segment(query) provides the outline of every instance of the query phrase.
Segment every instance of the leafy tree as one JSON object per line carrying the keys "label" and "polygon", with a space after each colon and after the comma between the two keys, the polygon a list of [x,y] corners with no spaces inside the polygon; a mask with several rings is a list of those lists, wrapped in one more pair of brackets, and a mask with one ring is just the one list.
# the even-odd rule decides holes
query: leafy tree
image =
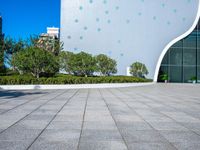
{"label": "leafy tree", "polygon": [[116,69],[117,65],[117,62],[113,59],[112,59],[107,56],[103,54],[100,54],[96,56],[97,66],[99,72],[104,76],[107,76],[105,75],[110,76],[112,74],[118,73],[117,72],[117,67]]}
{"label": "leafy tree", "polygon": [[[11,65],[11,61],[12,57],[13,54],[25,49],[27,46],[26,42],[21,39],[17,40],[19,41],[14,40],[11,38],[8,37],[4,39],[3,42],[1,49],[2,49],[1,51],[3,55],[1,57],[3,61],[4,62],[5,62],[10,65]],[[14,66],[13,68],[15,68]]]}
{"label": "leafy tree", "polygon": [[69,62],[69,66],[73,67],[71,68],[73,73],[74,73],[74,75],[88,76],[93,75],[94,72],[97,71],[96,61],[94,57],[90,54],[84,52],[80,52],[80,53],[72,55],[72,57]]}
{"label": "leafy tree", "polygon": [[3,42],[4,42],[3,37],[2,38],[0,34],[0,73],[5,72],[4,61],[4,55]]}
{"label": "leafy tree", "polygon": [[38,78],[40,77],[41,73],[45,73],[54,74],[58,71],[59,65],[57,60],[55,56],[52,54],[48,52],[38,48],[33,47],[29,47],[25,49],[25,50],[17,52],[17,53],[13,55],[13,58],[12,63],[17,69],[21,74],[24,73],[30,73],[34,76]]}
{"label": "leafy tree", "polygon": [[27,46],[27,44],[24,40],[20,39],[18,41],[14,40],[11,38],[6,38],[4,41],[4,49],[7,54],[11,54],[11,55],[15,53],[21,51],[19,50],[24,50]]}
{"label": "leafy tree", "polygon": [[63,51],[59,54],[59,58],[60,68],[70,74],[73,74],[73,65],[72,67],[73,63],[72,60],[74,56],[75,55],[71,52],[67,51]]}
{"label": "leafy tree", "polygon": [[139,62],[137,62],[133,63],[130,67],[130,72],[133,76],[143,78],[144,78],[146,77],[144,76],[148,74],[148,71],[145,65],[146,64],[143,64]]}

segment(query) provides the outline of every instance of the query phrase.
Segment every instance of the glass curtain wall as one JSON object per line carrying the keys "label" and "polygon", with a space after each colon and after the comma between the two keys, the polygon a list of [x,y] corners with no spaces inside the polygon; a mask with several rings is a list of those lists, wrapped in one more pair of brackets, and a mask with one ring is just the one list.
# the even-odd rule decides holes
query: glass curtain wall
{"label": "glass curtain wall", "polygon": [[175,44],[169,49],[164,58],[161,65],[159,73],[158,81],[161,81],[160,77],[164,74],[166,75],[167,74],[169,82],[173,82],[186,83],[192,82],[195,79],[199,84],[200,82],[200,21],[197,26],[193,32],[188,36]]}

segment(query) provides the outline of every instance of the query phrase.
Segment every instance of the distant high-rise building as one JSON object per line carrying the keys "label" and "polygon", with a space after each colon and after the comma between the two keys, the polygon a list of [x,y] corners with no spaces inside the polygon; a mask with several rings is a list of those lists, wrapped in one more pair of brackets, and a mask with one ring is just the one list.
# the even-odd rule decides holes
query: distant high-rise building
{"label": "distant high-rise building", "polygon": [[47,33],[41,33],[40,35],[40,39],[59,39],[59,28],[51,27],[47,27]]}
{"label": "distant high-rise building", "polygon": [[59,28],[52,27],[48,27],[47,29],[47,33],[44,33],[40,34],[38,42],[38,47],[41,48],[42,48],[55,54],[56,56],[59,52],[58,46],[59,42]]}
{"label": "distant high-rise building", "polygon": [[53,36],[57,38],[59,38],[59,28],[52,27],[48,27],[47,29],[47,33],[49,36]]}

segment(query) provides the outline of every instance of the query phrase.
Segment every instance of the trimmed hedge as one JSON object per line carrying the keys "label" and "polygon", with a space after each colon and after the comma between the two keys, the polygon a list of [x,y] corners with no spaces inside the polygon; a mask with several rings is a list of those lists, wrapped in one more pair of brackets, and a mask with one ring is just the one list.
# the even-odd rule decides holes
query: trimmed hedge
{"label": "trimmed hedge", "polygon": [[38,79],[31,76],[23,75],[24,76],[16,75],[14,76],[0,76],[0,85],[17,85],[36,84],[85,84],[104,83],[125,83],[144,82],[152,82],[152,80],[148,79],[138,78],[134,77],[120,76],[102,77],[80,77],[68,75],[58,75],[54,77],[48,77],[50,78],[44,77],[42,77]]}

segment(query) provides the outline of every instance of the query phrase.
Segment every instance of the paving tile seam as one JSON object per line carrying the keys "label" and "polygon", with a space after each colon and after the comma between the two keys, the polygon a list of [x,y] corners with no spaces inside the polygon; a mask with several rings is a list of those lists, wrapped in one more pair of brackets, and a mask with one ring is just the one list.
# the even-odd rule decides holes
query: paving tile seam
{"label": "paving tile seam", "polygon": [[79,150],[80,149],[81,139],[83,131],[85,119],[85,117],[87,106],[88,101],[90,92],[90,89],[88,89],[88,93],[87,94],[84,108],[84,112],[82,118],[81,131],[79,137],[77,148],[77,150]]}
{"label": "paving tile seam", "polygon": [[[193,96],[195,97],[187,95],[180,91],[180,90],[178,91],[182,93],[181,94],[177,93],[173,93],[170,91],[168,91],[164,90],[166,91],[159,94],[162,94],[162,96],[170,97],[174,99],[175,97],[176,99],[176,95],[178,97],[182,97],[187,98],[185,97],[190,98],[195,98],[199,99],[199,97],[197,96]],[[183,91],[188,89],[182,88],[182,92]],[[158,93],[154,93],[157,95],[158,95]],[[200,102],[197,103],[200,104]]]}
{"label": "paving tile seam", "polygon": [[49,122],[45,127],[43,130],[42,128],[42,130],[38,135],[33,141],[26,149],[27,150],[29,150],[31,147],[37,140],[47,128],[53,121],[59,113],[60,111],[61,113],[61,111],[69,102],[78,92],[80,90],[76,90],[73,94],[73,95],[68,98],[67,99],[66,101],[61,107],[55,114]]}
{"label": "paving tile seam", "polygon": [[[187,98],[180,96],[174,97],[164,96],[162,95],[166,90],[171,91],[171,95],[177,92],[175,88],[165,88],[155,86],[156,88],[151,87],[147,88],[132,88],[128,89],[120,88],[119,91],[114,88],[110,89],[115,95],[111,94],[107,89],[97,89],[96,91],[90,90],[90,91],[85,114],[85,119],[82,119],[87,94],[87,89],[80,91],[60,112],[57,116],[44,131],[33,144],[29,149],[48,149],[52,148],[59,149],[76,149],[80,138],[80,149],[117,149],[126,149],[125,143],[120,136],[120,131],[127,142],[129,149],[137,149],[141,148],[148,149],[200,149],[199,136],[191,132],[195,131],[200,134],[200,130],[198,120],[195,119],[200,112],[199,105],[196,105],[196,111],[192,111],[195,106],[192,100],[187,104]],[[53,101],[42,107],[34,113],[20,121],[0,136],[3,137],[0,145],[1,149],[26,149],[45,127],[59,109],[76,90],[69,90],[71,91],[57,98]],[[3,129],[8,127],[43,103],[62,91],[52,94],[48,91],[44,100],[39,100],[18,108],[2,116],[2,121],[0,121]],[[61,122],[73,118],[75,124],[71,123],[72,122],[67,123],[67,129],[69,126],[69,132],[63,133],[59,125],[64,126],[58,122],[55,122],[60,115],[64,115],[69,113],[68,117],[60,118]],[[48,115],[47,121],[44,123],[29,122],[29,119],[34,121],[38,116],[40,120],[45,118],[41,117],[37,115]],[[72,128],[76,123],[76,117],[79,118],[78,122],[79,126],[74,127],[79,130],[75,133]],[[173,144],[173,147],[162,137],[156,133],[153,129],[156,130]],[[140,119],[142,118],[133,112],[135,111],[154,127],[153,128]],[[51,109],[51,105],[56,105],[54,108],[52,113],[47,111],[43,113],[43,109]],[[110,124],[106,127],[106,121],[112,122],[112,132],[106,132],[110,129]],[[108,105],[106,105],[98,91],[101,91]],[[53,133],[49,132],[48,128],[55,123],[52,127]],[[116,125],[109,113],[112,113],[117,124]],[[185,94],[192,94],[193,96],[192,90],[189,89]],[[110,147],[110,142],[113,138],[114,147]],[[199,95],[198,90],[194,90],[194,95]],[[137,94],[143,94],[147,96],[147,98],[145,98]],[[21,113],[15,117],[14,112]],[[33,131],[23,131],[27,128],[29,130],[33,129]],[[5,119],[7,115],[10,119],[10,121]],[[138,126],[142,131],[137,132]],[[191,115],[187,115],[184,111],[188,112]],[[13,100],[21,100],[20,97]],[[77,112],[78,111],[77,115],[70,115]],[[82,128],[82,136],[79,136],[81,131]],[[26,139],[32,136],[31,140]],[[111,111],[107,111],[109,106]],[[53,142],[57,140],[57,145]],[[70,140],[71,136],[75,139]],[[186,104],[185,108],[181,106]],[[56,128],[59,129],[57,134]],[[104,115],[108,116],[104,119]],[[95,119],[100,115],[100,118]],[[30,94],[28,92],[23,94]],[[151,131],[147,132],[149,128]],[[34,106],[30,107],[33,103]],[[175,108],[172,108],[173,104]],[[39,130],[36,128],[40,127]],[[28,98],[32,97],[26,96]],[[124,104],[121,100],[125,102]]]}
{"label": "paving tile seam", "polygon": [[[161,94],[164,94],[166,96],[172,96],[170,97],[179,96],[190,98],[193,98],[192,96],[182,93],[181,94],[177,93],[171,93],[171,91],[164,91],[166,92]],[[183,91],[188,90],[188,89],[184,87],[184,88],[179,87],[179,92],[181,88],[182,90]],[[193,97],[195,98],[200,98],[198,96]],[[182,85],[181,83],[180,85]]]}
{"label": "paving tile seam", "polygon": [[[186,112],[180,109],[180,110],[179,109],[172,107],[174,106],[168,105],[162,102],[157,100],[150,97],[147,97],[147,96],[140,93],[135,93],[138,95],[144,98],[151,99],[152,102],[156,102],[155,101],[160,103],[166,106],[173,108],[175,110],[176,110],[183,112],[189,115],[191,115],[187,113],[189,112]],[[127,93],[127,95],[129,95],[130,97],[133,96]],[[164,96],[169,98],[169,96],[167,95]],[[152,96],[152,94],[149,95]],[[175,99],[174,97],[173,99]],[[199,119],[198,117],[197,119]],[[149,93],[148,92],[148,94],[149,94]],[[162,92],[162,94],[163,94],[163,93]],[[173,102],[173,101],[172,100],[172,102]]]}
{"label": "paving tile seam", "polygon": [[[182,123],[178,121],[177,121],[171,117],[159,111],[154,110],[150,105],[144,103],[144,102],[140,102],[147,106],[151,108],[153,112],[155,112],[159,113],[168,118],[172,120],[178,124],[189,130],[191,132],[197,135],[198,136],[200,136],[200,133],[196,132],[193,130],[192,130],[186,126]],[[172,108],[175,110],[178,110],[174,108]],[[166,104],[165,106],[167,106]],[[193,117],[192,115],[191,117]],[[197,117],[196,119],[198,119]],[[171,107],[171,106],[170,105],[170,107]],[[184,113],[185,113],[185,112],[184,111]],[[187,114],[187,113],[186,112],[186,114]],[[189,116],[190,116],[190,115],[189,114]]]}
{"label": "paving tile seam", "polygon": [[[196,131],[194,131],[190,129],[182,123],[167,115],[157,110],[154,110],[152,106],[149,105],[144,103],[145,102],[140,102],[149,107],[150,107],[153,112],[159,113],[168,118],[172,120],[178,124],[182,126],[195,134],[199,136],[200,136],[200,134],[195,132]],[[183,111],[181,111],[188,115],[196,119],[200,120],[199,118],[194,117],[187,113]],[[155,100],[155,101],[151,98],[150,99],[154,102],[156,102],[154,101],[159,102]],[[174,110],[178,110],[179,111],[178,109],[172,107],[174,109]],[[164,105],[170,107],[172,106],[170,106],[163,104]],[[161,103],[160,101],[159,103]]]}
{"label": "paving tile seam", "polygon": [[[188,102],[190,103],[192,102],[193,104],[195,104],[195,105],[198,104],[199,105],[200,103],[199,101],[194,101],[194,100],[193,101],[190,100],[190,101],[187,100],[184,100],[186,97],[184,95],[176,95],[176,96],[172,95],[170,97],[169,95],[165,95],[165,97],[170,98],[170,99],[175,100],[171,102],[174,102],[175,101],[176,102],[177,100],[176,100],[176,97],[181,97],[181,98],[184,98],[184,99],[182,99],[182,102],[185,102],[185,104],[182,104],[183,106],[186,105],[186,107]],[[190,97],[187,97],[187,99],[195,98],[195,97],[192,97],[190,96]],[[150,96],[152,96],[152,94]],[[162,93],[163,94],[163,93]],[[197,98],[197,97],[196,97]],[[199,99],[199,98],[198,99]]]}
{"label": "paving tile seam", "polygon": [[[7,102],[0,103],[0,105],[6,104],[13,101],[11,100],[13,99],[6,101]],[[45,94],[40,95],[42,96],[35,97],[37,98],[47,95]],[[34,94],[34,92],[33,92],[30,94]],[[35,92],[37,92],[36,90]],[[33,99],[35,99],[34,97]],[[23,92],[24,92],[24,91],[23,90]],[[55,92],[56,92],[56,91],[55,90]]]}
{"label": "paving tile seam", "polygon": [[[12,100],[12,99],[9,100],[5,102],[1,103],[0,104],[1,105],[2,105],[6,104],[13,101]],[[42,94],[42,96],[46,95],[47,94]],[[41,97],[39,96],[37,97],[35,98],[37,98]],[[34,97],[33,99],[35,99]],[[37,92],[37,91],[36,90],[36,92]],[[33,92],[33,94],[34,94],[34,93]]]}
{"label": "paving tile seam", "polygon": [[117,124],[117,122],[112,113],[109,106],[108,105],[108,104],[105,99],[103,95],[101,90],[99,89],[98,89],[102,99],[106,105],[107,108],[112,118],[119,133],[122,139],[122,140],[124,143],[127,149],[128,150],[129,150],[128,145],[128,144],[125,139],[120,130]]}
{"label": "paving tile seam", "polygon": [[[166,104],[162,102],[152,98],[150,98],[146,96],[147,99],[151,99],[152,102],[157,102],[162,104],[166,106],[174,109],[175,110],[181,111],[182,112],[190,116],[192,115],[187,112],[182,110],[183,109],[174,108],[173,106],[169,105]],[[166,92],[162,93],[159,94],[166,95],[164,96],[169,98],[169,94],[166,94]],[[138,95],[144,98],[145,98],[145,95],[144,95],[137,93],[136,94]],[[130,95],[129,93],[125,93],[130,97],[134,95]],[[182,95],[177,95],[182,97],[184,96]],[[150,94],[151,97],[152,95],[153,94],[148,93],[149,94]],[[195,118],[200,120],[200,118],[196,118],[195,116]],[[120,89],[121,93],[124,93],[121,91]],[[173,99],[175,99],[174,96]],[[200,102],[199,103],[200,105]]]}
{"label": "paving tile seam", "polygon": [[[12,108],[1,113],[0,114],[1,115],[2,115],[17,108],[24,105],[36,100],[39,98],[44,97],[42,96],[46,96],[46,94],[44,95],[42,95],[36,98],[34,98],[30,100],[28,100],[25,102]],[[57,89],[55,92],[58,91]]]}
{"label": "paving tile seam", "polygon": [[[158,112],[163,115],[172,120],[178,124],[189,130],[191,132],[199,136],[200,136],[200,133],[196,132],[193,130],[192,130],[186,126],[182,123],[178,121],[177,121],[171,117],[159,111],[154,110],[150,105],[144,103],[144,102],[140,102],[147,106],[151,108],[153,112]],[[161,103],[165,106],[173,108],[174,110],[181,111],[177,109],[171,106],[169,106],[165,104],[163,104],[163,103],[152,98],[149,98],[149,99],[153,101],[154,103],[155,101]],[[189,114],[183,111],[181,112],[183,112],[188,115],[194,118],[199,120],[200,122],[200,119],[192,116]],[[147,96],[141,95],[143,98],[147,98],[148,100],[148,98]]]}
{"label": "paving tile seam", "polygon": [[126,105],[129,109],[133,111],[145,122],[156,132],[163,138],[169,143],[167,144],[169,144],[174,148],[177,150],[179,149],[175,147],[172,142],[171,142],[167,139],[156,129],[148,122],[139,114],[130,106],[119,97],[114,94],[113,93],[111,90],[109,90],[112,95],[114,96],[120,101]]}
{"label": "paving tile seam", "polygon": [[[32,111],[17,121],[7,128],[1,131],[0,130],[0,134],[1,134],[7,130],[21,121],[33,113],[39,109],[43,106],[47,104],[48,102],[52,101],[57,97],[64,94],[66,91],[65,91],[61,93],[60,93],[54,97],[46,101],[42,104],[40,105]],[[68,89],[67,91],[69,91]]]}

